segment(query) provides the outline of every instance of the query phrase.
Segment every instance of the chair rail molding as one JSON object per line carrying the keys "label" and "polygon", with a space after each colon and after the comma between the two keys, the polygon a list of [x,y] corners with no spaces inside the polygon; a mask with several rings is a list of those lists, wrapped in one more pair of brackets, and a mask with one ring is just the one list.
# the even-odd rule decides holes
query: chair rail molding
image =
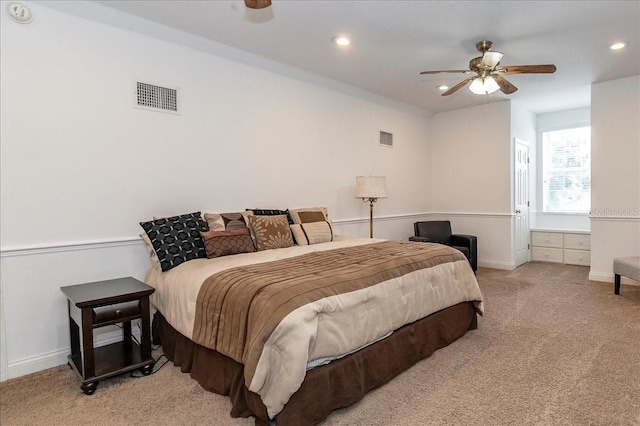
{"label": "chair rail molding", "polygon": [[82,241],[75,241],[61,243],[41,244],[29,246],[21,246],[2,248],[0,251],[0,258],[19,256],[42,254],[64,252],[107,248],[139,245],[144,243],[140,236],[128,237],[100,240]]}

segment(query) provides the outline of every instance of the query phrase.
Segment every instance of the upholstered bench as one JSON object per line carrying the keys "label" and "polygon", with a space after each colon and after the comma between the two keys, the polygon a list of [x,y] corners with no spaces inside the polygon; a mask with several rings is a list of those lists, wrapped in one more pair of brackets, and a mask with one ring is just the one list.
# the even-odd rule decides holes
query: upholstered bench
{"label": "upholstered bench", "polygon": [[614,265],[613,267],[615,276],[614,291],[616,295],[620,295],[620,291],[621,275],[635,280],[640,280],[640,256],[636,257],[614,258]]}

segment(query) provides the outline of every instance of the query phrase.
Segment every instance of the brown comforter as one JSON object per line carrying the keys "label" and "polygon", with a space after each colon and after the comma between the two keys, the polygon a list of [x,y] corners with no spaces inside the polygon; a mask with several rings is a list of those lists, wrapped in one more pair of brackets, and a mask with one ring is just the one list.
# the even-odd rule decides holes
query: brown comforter
{"label": "brown comforter", "polygon": [[245,380],[251,390],[260,394],[271,416],[275,416],[302,383],[308,362],[321,357],[337,357],[366,346],[405,324],[415,321],[443,308],[465,301],[477,301],[481,313],[481,295],[473,274],[465,258],[460,252],[438,244],[386,241],[312,253],[285,259],[236,267],[215,273],[204,281],[197,296],[192,340],[201,345],[216,350],[245,365]]}

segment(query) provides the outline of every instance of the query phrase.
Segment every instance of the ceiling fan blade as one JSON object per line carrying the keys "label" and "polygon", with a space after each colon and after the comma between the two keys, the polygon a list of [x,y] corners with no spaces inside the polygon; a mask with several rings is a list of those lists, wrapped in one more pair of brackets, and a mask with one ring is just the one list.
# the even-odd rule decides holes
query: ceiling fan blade
{"label": "ceiling fan blade", "polygon": [[451,73],[469,73],[472,71],[468,70],[442,70],[438,71],[424,71],[419,74],[432,74]]}
{"label": "ceiling fan blade", "polygon": [[506,66],[501,66],[495,70],[503,74],[513,74],[536,73],[554,73],[556,70],[556,66],[551,64],[546,65],[528,65]]}
{"label": "ceiling fan blade", "polygon": [[441,96],[446,96],[450,95],[454,93],[463,87],[470,82],[473,78],[469,77],[443,93],[442,94]]}
{"label": "ceiling fan blade", "polygon": [[271,4],[271,0],[244,0],[245,5],[247,8],[254,9],[262,9],[270,6]]}
{"label": "ceiling fan blade", "polygon": [[489,67],[492,69],[496,67],[502,58],[503,54],[499,52],[493,51],[488,51],[483,54],[481,62],[481,65]]}
{"label": "ceiling fan blade", "polygon": [[515,86],[499,74],[494,74],[492,75],[494,79],[499,86],[501,91],[506,94],[510,94],[518,90],[516,86]]}

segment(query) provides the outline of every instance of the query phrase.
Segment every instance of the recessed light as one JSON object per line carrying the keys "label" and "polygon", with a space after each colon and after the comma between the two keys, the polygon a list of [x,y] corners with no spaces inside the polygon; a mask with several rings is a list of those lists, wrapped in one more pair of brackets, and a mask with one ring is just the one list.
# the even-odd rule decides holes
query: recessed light
{"label": "recessed light", "polygon": [[622,49],[628,45],[628,42],[624,41],[620,41],[618,42],[613,43],[608,47],[612,50],[618,50]]}
{"label": "recessed light", "polygon": [[337,36],[332,39],[332,41],[333,43],[341,46],[345,46],[350,44],[350,41],[347,37],[343,36]]}
{"label": "recessed light", "polygon": [[437,86],[437,89],[441,91],[445,91],[449,89],[449,86],[445,85],[441,85]]}

